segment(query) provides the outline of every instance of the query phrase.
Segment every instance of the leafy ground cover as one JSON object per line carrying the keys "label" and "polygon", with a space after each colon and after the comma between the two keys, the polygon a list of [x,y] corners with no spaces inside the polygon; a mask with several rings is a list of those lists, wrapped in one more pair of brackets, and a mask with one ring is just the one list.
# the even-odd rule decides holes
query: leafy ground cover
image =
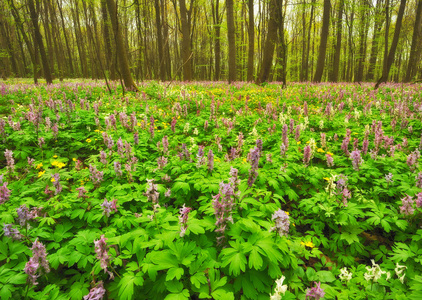
{"label": "leafy ground cover", "polygon": [[24,82],[1,83],[0,156],[0,222],[3,228],[0,238],[0,298],[5,299],[181,299],[402,299],[422,299],[421,252],[422,173],[420,165],[422,118],[422,85],[384,85],[376,92],[368,85],[336,84],[292,84],[284,90],[274,83],[263,87],[242,83],[229,86],[223,83],[161,84],[150,82],[141,84],[139,93],[123,93],[117,84],[111,83],[111,96],[102,82],[88,81],[35,86]]}

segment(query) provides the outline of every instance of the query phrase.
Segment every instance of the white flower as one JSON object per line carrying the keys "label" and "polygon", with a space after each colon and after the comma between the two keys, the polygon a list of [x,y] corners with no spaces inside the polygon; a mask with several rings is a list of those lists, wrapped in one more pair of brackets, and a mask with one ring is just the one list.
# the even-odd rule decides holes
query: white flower
{"label": "white flower", "polygon": [[285,276],[281,276],[281,278],[275,281],[276,285],[274,292],[274,294],[270,295],[270,300],[281,300],[281,295],[284,295],[287,290],[287,285],[283,285],[283,281],[285,280]]}
{"label": "white flower", "polygon": [[372,264],[372,268],[368,267],[366,267],[367,271],[364,275],[365,280],[369,281],[372,280],[374,281],[372,282],[377,282],[380,277],[381,279],[382,274],[387,274],[387,280],[388,280],[390,276],[388,275],[386,271],[382,271],[382,270],[378,264],[376,264],[374,260],[371,260]]}
{"label": "white flower", "polygon": [[403,265],[399,265],[397,262],[396,265],[395,272],[397,277],[398,277],[402,284],[403,284],[405,276],[404,270],[408,268],[407,267]]}
{"label": "white flower", "polygon": [[194,135],[198,135],[199,133],[198,129],[196,127],[193,132]]}
{"label": "white flower", "polygon": [[258,133],[255,127],[253,128],[251,133],[248,134],[251,135],[255,137],[259,136],[258,135]]}
{"label": "white flower", "polygon": [[347,281],[347,282],[351,280],[352,278],[352,273],[348,271],[346,267],[345,267],[341,269],[340,268],[340,273],[339,277],[341,281]]}
{"label": "white flower", "polygon": [[189,131],[190,125],[187,121],[187,124],[186,122],[183,130],[184,133],[188,133]]}

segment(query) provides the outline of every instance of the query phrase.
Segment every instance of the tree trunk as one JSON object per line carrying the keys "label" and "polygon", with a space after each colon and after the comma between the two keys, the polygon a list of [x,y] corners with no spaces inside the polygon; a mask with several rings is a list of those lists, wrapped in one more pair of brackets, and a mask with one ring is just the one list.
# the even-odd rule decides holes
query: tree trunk
{"label": "tree trunk", "polygon": [[235,36],[234,13],[234,5],[233,0],[226,0],[227,19],[228,37],[228,49],[229,47],[228,56],[228,80],[229,84],[230,84],[235,81],[236,81],[236,45]]}
{"label": "tree trunk", "polygon": [[413,32],[411,48],[410,53],[409,60],[408,64],[405,78],[405,82],[410,82],[412,79],[416,74],[418,62],[418,57],[420,57],[420,53],[418,53],[418,44],[420,40],[421,21],[422,17],[422,0],[418,0],[418,4],[416,14],[414,28]]}
{"label": "tree trunk", "polygon": [[45,77],[47,84],[52,84],[52,77],[51,75],[47,57],[42,39],[42,36],[40,32],[38,23],[38,19],[34,4],[34,0],[28,0],[28,4],[30,12],[33,27],[34,31],[34,40],[37,45],[38,48],[40,53]]}
{"label": "tree trunk", "polygon": [[263,55],[263,59],[261,69],[259,76],[257,80],[257,85],[268,81],[272,66],[273,62],[273,57],[275,46],[277,39],[278,22],[277,15],[278,17],[277,8],[277,0],[271,0],[269,3],[269,10],[270,16],[269,14],[268,29],[267,36],[265,41]]}
{"label": "tree trunk", "polygon": [[[375,89],[377,89],[381,83],[386,82],[388,79],[389,72],[393,63],[394,63],[395,54],[399,38],[402,22],[404,12],[406,4],[406,0],[401,0],[398,14],[393,38],[388,56],[384,64],[383,73],[381,77],[375,85]],[[388,20],[388,8],[388,0],[387,0],[386,12],[387,22]],[[388,30],[386,30],[386,42],[388,42]],[[386,25],[388,28],[388,21]],[[386,43],[386,44],[388,48],[388,43]]]}
{"label": "tree trunk", "polygon": [[382,27],[382,19],[380,13],[382,0],[377,0],[377,2],[374,14],[375,21],[374,19],[374,29],[372,41],[371,52],[369,61],[368,72],[366,78],[367,81],[372,81],[374,78],[374,72],[378,54],[378,49],[380,30]]}
{"label": "tree trunk", "polygon": [[75,74],[73,66],[73,60],[72,55],[69,44],[68,38],[64,21],[63,13],[61,5],[60,0],[57,0],[57,4],[59,11],[60,14],[62,27],[64,39],[65,39],[65,43],[68,56],[69,66],[70,77],[76,76],[75,75]]}
{"label": "tree trunk", "polygon": [[338,80],[339,69],[340,61],[341,48],[342,32],[342,20],[344,4],[344,0],[340,0],[339,5],[337,16],[337,21],[336,32],[337,30],[336,44],[334,56],[333,67],[332,77],[331,77],[330,81],[335,82],[339,81]]}
{"label": "tree trunk", "polygon": [[324,0],[323,21],[321,32],[321,36],[320,43],[317,65],[313,80],[315,82],[319,82],[321,81],[324,69],[325,60],[327,44],[327,43],[329,32],[330,5],[331,6],[330,0]]}
{"label": "tree trunk", "polygon": [[188,13],[185,0],[179,0],[182,35],[182,47],[183,81],[192,81],[192,59],[191,42],[191,38],[190,25],[188,22]]}
{"label": "tree trunk", "polygon": [[116,54],[118,59],[121,72],[126,89],[133,90],[138,90],[136,85],[132,77],[130,70],[126,51],[122,34],[119,25],[117,13],[117,9],[114,0],[106,0],[107,5],[112,25],[114,31],[116,50]]}
{"label": "tree trunk", "polygon": [[365,60],[366,52],[366,47],[367,25],[367,20],[366,5],[365,0],[363,0],[360,7],[361,20],[360,21],[360,33],[359,50],[359,54],[357,58],[357,67],[355,70],[355,75],[354,82],[361,82],[363,79],[363,72]]}
{"label": "tree trunk", "polygon": [[[279,64],[280,68],[278,71],[277,80],[282,81],[283,83],[283,87],[286,87],[287,83],[286,81],[287,65],[287,49],[285,41],[284,26],[283,4],[283,0],[279,0],[278,2],[277,0],[277,8],[276,6],[277,16],[276,16],[278,23],[279,26],[278,31],[279,45],[278,62],[278,66]],[[300,51],[296,51],[297,53]]]}
{"label": "tree trunk", "polygon": [[311,9],[309,27],[308,33],[307,44],[306,57],[303,63],[304,64],[302,68],[304,69],[304,81],[307,81],[308,79],[309,59],[311,40],[311,34],[313,21],[314,15],[314,9],[315,1],[317,0],[312,0],[311,5]]}
{"label": "tree trunk", "polygon": [[161,19],[160,6],[159,0],[154,0],[155,16],[157,35],[157,43],[159,70],[159,76],[160,80],[165,81],[166,79],[166,73],[164,60],[163,49],[162,25]]}
{"label": "tree trunk", "polygon": [[254,65],[254,47],[255,39],[254,12],[254,5],[253,0],[248,0],[248,8],[249,12],[248,17],[249,22],[248,23],[248,54],[247,75],[247,81],[253,81]]}

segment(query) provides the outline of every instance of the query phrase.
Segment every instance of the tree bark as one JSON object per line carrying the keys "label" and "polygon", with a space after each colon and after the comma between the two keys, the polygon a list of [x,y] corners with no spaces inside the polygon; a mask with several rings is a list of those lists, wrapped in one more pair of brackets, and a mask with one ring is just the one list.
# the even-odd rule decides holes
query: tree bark
{"label": "tree bark", "polygon": [[255,36],[254,15],[254,5],[253,0],[248,0],[248,11],[249,9],[248,18],[249,21],[248,26],[248,54],[247,75],[247,81],[253,81],[254,65],[254,50]]}
{"label": "tree bark", "polygon": [[42,39],[42,36],[40,32],[38,23],[38,19],[34,4],[34,0],[28,0],[28,4],[30,12],[33,27],[34,31],[34,40],[36,43],[40,53],[43,67],[44,74],[47,84],[52,84],[52,77],[51,75],[47,57]]}
{"label": "tree bark", "polygon": [[359,54],[357,58],[357,68],[355,69],[355,73],[354,82],[361,82],[363,79],[363,72],[365,60],[366,52],[367,23],[367,16],[366,9],[367,9],[365,0],[363,0],[360,7],[361,20],[360,21],[360,33],[359,50]]}
{"label": "tree bark", "polygon": [[321,31],[321,35],[319,51],[317,65],[313,80],[315,82],[319,82],[321,81],[324,69],[325,59],[326,53],[327,43],[329,32],[330,11],[330,7],[331,5],[330,0],[324,0],[323,18],[323,22]]}
{"label": "tree bark", "polygon": [[374,14],[374,19],[375,17],[374,24],[374,29],[372,41],[371,51],[366,79],[368,81],[372,81],[374,78],[374,74],[378,53],[378,49],[380,30],[382,26],[383,21],[380,14],[382,0],[377,0],[377,2]]}
{"label": "tree bark", "polygon": [[339,68],[340,62],[341,49],[342,33],[342,21],[344,4],[344,0],[340,0],[338,9],[337,18],[336,30],[337,32],[336,40],[336,44],[333,63],[333,70],[332,75],[329,81],[336,82],[338,81]]}
{"label": "tree bark", "polygon": [[227,19],[228,37],[228,49],[229,47],[228,56],[228,80],[229,84],[230,84],[235,81],[236,81],[236,45],[235,36],[234,13],[234,5],[233,0],[226,0]]}
{"label": "tree bark", "polygon": [[[406,0],[401,0],[398,14],[393,38],[390,49],[388,53],[387,59],[384,59],[384,64],[383,73],[381,77],[375,85],[375,89],[377,89],[381,83],[387,82],[391,67],[394,62],[395,54],[399,38],[402,22],[404,12],[406,4]],[[387,22],[388,20],[388,8],[389,10],[388,0],[387,0],[386,13]],[[386,42],[388,42],[388,30],[386,30]],[[385,26],[388,27],[388,21]]]}
{"label": "tree bark", "polygon": [[188,11],[186,7],[186,3],[185,0],[179,0],[182,35],[182,46],[183,80],[186,81],[192,81],[192,59],[191,42],[191,38],[190,25],[188,21]]}
{"label": "tree bark", "polygon": [[157,35],[157,43],[159,70],[159,76],[160,80],[165,81],[166,79],[166,74],[164,58],[163,52],[164,52],[163,46],[162,27],[160,8],[160,5],[159,0],[154,0],[155,16]]}
{"label": "tree bark", "polygon": [[123,79],[126,89],[133,90],[138,90],[136,85],[132,77],[130,70],[126,51],[122,34],[119,25],[117,13],[117,9],[114,0],[106,0],[107,5],[112,25],[114,32],[115,38],[116,52],[117,58],[119,62],[119,65]]}
{"label": "tree bark", "polygon": [[417,67],[418,57],[420,57],[420,53],[418,53],[418,44],[420,40],[420,35],[422,16],[422,0],[418,0],[418,2],[415,20],[414,28],[413,32],[411,48],[410,53],[407,69],[405,78],[405,82],[410,82],[415,75],[416,75]]}

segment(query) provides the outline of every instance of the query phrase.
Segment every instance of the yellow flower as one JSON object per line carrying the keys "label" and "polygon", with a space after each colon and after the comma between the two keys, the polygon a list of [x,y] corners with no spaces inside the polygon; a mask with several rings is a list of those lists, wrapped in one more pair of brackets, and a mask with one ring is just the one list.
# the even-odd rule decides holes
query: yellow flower
{"label": "yellow flower", "polygon": [[301,245],[311,248],[313,248],[316,246],[312,243],[314,242],[309,241],[303,242],[302,240]]}
{"label": "yellow flower", "polygon": [[90,143],[91,141],[91,139],[89,138],[85,140],[87,141],[85,142]]}
{"label": "yellow flower", "polygon": [[331,179],[327,177],[322,178],[327,181],[329,181]]}
{"label": "yellow flower", "polygon": [[57,158],[59,156],[55,155],[54,154],[53,158]]}
{"label": "yellow flower", "polygon": [[51,182],[54,183],[55,181],[55,179],[53,178],[51,178]]}
{"label": "yellow flower", "polygon": [[38,174],[38,177],[40,177],[45,173],[45,169],[44,171],[40,171]]}
{"label": "yellow flower", "polygon": [[297,144],[298,145],[302,142],[300,141],[298,141]]}
{"label": "yellow flower", "polygon": [[75,162],[77,161],[77,158],[75,158],[71,159]]}
{"label": "yellow flower", "polygon": [[328,154],[331,156],[335,155],[334,154],[330,152],[327,151],[327,155]]}
{"label": "yellow flower", "polygon": [[40,163],[36,166],[36,169],[41,169],[39,168],[43,167],[43,165],[44,164]]}
{"label": "yellow flower", "polygon": [[321,148],[319,148],[318,147],[317,152],[322,153],[326,152]]}
{"label": "yellow flower", "polygon": [[284,212],[288,215],[289,215],[291,214],[287,211]]}
{"label": "yellow flower", "polygon": [[97,132],[97,133],[101,131],[97,129],[93,131],[96,132]]}
{"label": "yellow flower", "polygon": [[53,166],[57,166],[59,162],[58,161],[54,161],[51,163]]}

